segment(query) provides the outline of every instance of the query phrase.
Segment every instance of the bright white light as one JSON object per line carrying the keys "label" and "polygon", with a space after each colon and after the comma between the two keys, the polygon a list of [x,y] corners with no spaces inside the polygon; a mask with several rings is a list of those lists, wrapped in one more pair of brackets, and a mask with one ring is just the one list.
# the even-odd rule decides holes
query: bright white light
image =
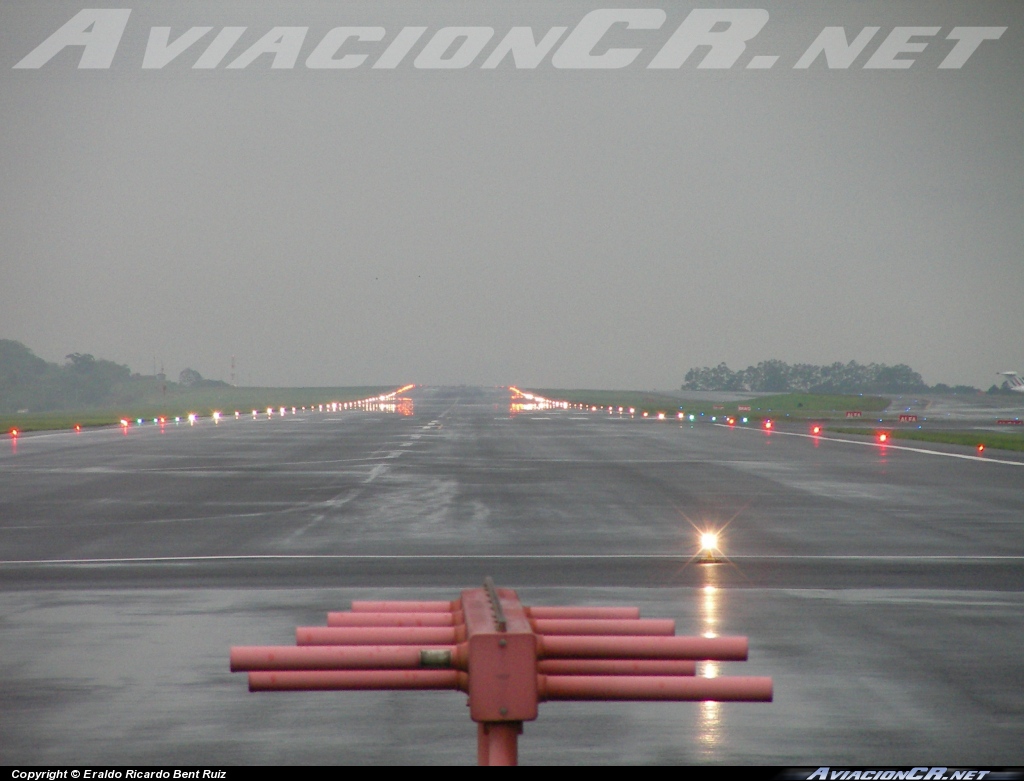
{"label": "bright white light", "polygon": [[718,545],[718,537],[717,533],[711,532],[705,532],[701,534],[700,539],[701,549],[707,551],[717,550]]}

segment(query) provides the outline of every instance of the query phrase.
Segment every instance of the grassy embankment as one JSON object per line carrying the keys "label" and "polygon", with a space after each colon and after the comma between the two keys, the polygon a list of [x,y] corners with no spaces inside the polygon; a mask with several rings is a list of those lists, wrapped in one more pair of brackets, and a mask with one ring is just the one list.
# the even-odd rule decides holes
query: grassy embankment
{"label": "grassy embankment", "polygon": [[6,432],[15,428],[21,432],[44,430],[71,429],[77,424],[83,427],[111,425],[118,424],[122,418],[151,420],[160,417],[172,419],[177,416],[184,417],[191,413],[206,417],[215,411],[233,415],[235,410],[249,413],[253,409],[264,410],[268,407],[297,407],[358,400],[394,391],[397,386],[358,386],[354,387],[309,388],[249,388],[227,387],[185,389],[164,395],[159,393],[121,406],[67,411],[0,415],[0,431]]}

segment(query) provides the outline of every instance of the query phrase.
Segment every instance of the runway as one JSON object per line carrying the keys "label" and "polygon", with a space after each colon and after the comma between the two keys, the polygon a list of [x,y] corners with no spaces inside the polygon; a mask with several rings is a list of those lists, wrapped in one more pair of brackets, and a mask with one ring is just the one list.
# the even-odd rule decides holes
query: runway
{"label": "runway", "polygon": [[[227,673],[227,649],[232,644],[289,643],[295,625],[324,623],[324,613],[361,598],[451,598],[490,575],[530,603],[640,604],[646,616],[676,618],[680,632],[749,635],[751,661],[727,666],[726,673],[775,677],[773,704],[546,704],[520,741],[522,763],[745,763],[796,766],[877,763],[1020,764],[1024,716],[1019,648],[1024,640],[1024,457],[1009,452],[969,459],[970,449],[928,444],[890,447],[765,431],[560,410],[511,414],[507,390],[421,387],[411,393],[413,415],[372,412],[312,413],[188,424],[25,436],[0,450],[0,686],[0,762],[11,763],[472,763],[476,736],[460,695],[432,693],[248,694],[243,677]],[[695,563],[697,530],[721,529],[723,563]]]}

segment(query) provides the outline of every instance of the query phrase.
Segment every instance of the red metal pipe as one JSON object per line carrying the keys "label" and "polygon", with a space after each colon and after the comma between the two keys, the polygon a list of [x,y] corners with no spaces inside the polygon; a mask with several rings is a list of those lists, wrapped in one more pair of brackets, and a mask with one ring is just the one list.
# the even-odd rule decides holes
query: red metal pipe
{"label": "red metal pipe", "polygon": [[314,645],[453,645],[456,641],[456,629],[452,627],[372,627],[368,628],[350,627],[297,627],[296,632],[296,641],[299,646]]}
{"label": "red metal pipe", "polygon": [[399,627],[450,627],[455,625],[454,614],[442,612],[409,612],[405,613],[389,612],[378,613],[368,612],[328,612],[327,617],[327,626],[332,627],[382,627],[386,626]]}
{"label": "red metal pipe", "polygon": [[262,671],[249,673],[249,691],[400,690],[467,690],[466,674],[455,670],[331,670],[327,671]]}
{"label": "red metal pipe", "polygon": [[616,700],[649,701],[658,700],[681,701],[771,701],[773,697],[772,679],[761,677],[731,677],[709,678],[642,676],[542,676],[538,680],[538,695],[541,700]]}
{"label": "red metal pipe", "polygon": [[696,672],[696,662],[691,660],[623,660],[601,659],[548,659],[537,662],[538,673],[549,675],[582,675],[586,676],[599,675],[656,676],[693,676]]}
{"label": "red metal pipe", "polygon": [[554,636],[538,636],[538,658],[595,659],[679,659],[733,661],[745,661],[748,655],[748,642],[746,637],[722,637],[714,638],[692,637]]}
{"label": "red metal pipe", "polygon": [[599,635],[638,636],[670,636],[675,634],[675,621],[668,619],[634,619],[630,620],[614,619],[535,619],[531,622],[536,633],[544,635]]}
{"label": "red metal pipe", "polygon": [[454,612],[460,609],[460,604],[458,600],[451,601],[353,601],[350,608],[354,612]]}
{"label": "red metal pipe", "polygon": [[[231,671],[313,670],[396,669],[419,669],[424,667],[421,650],[429,650],[413,646],[254,646],[250,647],[232,647],[230,653]],[[454,654],[454,646],[435,646],[433,650],[447,651]]]}
{"label": "red metal pipe", "polygon": [[534,606],[525,608],[526,616],[536,619],[620,619],[624,620],[639,619],[641,610],[637,607],[602,607],[580,606]]}

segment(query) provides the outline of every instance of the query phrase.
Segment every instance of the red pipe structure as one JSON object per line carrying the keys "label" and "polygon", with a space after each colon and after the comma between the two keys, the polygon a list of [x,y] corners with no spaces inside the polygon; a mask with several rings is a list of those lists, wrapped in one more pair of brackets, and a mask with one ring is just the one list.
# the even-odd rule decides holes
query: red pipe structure
{"label": "red pipe structure", "polygon": [[353,601],[351,611],[329,613],[327,627],[298,627],[295,646],[232,647],[229,666],[233,672],[248,672],[250,691],[375,690],[448,690],[468,693],[470,717],[478,723],[478,763],[482,765],[515,765],[518,758],[518,737],[525,721],[537,719],[539,702],[563,700],[698,701],[772,701],[772,679],[761,677],[695,677],[697,660],[745,661],[749,646],[745,637],[678,637],[673,620],[641,619],[638,607],[524,607],[513,590],[497,589],[488,577],[483,588],[464,591],[455,601]]}

